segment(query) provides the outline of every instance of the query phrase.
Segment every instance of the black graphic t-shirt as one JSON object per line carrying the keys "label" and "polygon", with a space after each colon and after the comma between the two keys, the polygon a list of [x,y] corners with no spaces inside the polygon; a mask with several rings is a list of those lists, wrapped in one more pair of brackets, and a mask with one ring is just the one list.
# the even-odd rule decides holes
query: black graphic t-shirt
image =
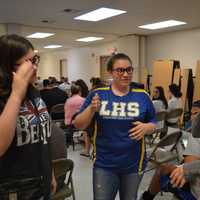
{"label": "black graphic t-shirt", "polygon": [[11,145],[8,149],[6,153],[0,158],[0,183],[14,179],[20,179],[38,177],[42,176],[51,178],[51,161],[49,149],[49,142],[51,134],[50,127],[50,118],[46,107],[44,103],[40,97],[35,97],[32,101],[26,100],[22,103],[17,120],[17,124],[15,136],[13,141]]}

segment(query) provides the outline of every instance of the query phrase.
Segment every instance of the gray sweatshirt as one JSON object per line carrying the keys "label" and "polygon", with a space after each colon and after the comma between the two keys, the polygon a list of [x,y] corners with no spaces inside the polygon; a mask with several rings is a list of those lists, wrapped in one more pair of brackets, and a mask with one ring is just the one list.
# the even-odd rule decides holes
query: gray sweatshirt
{"label": "gray sweatshirt", "polygon": [[[190,182],[191,191],[194,196],[198,199],[200,200],[200,160],[196,160],[190,163],[185,163],[183,166],[184,171],[185,173],[185,177],[188,182]],[[191,155],[195,156],[200,157],[200,139],[198,138],[194,138],[191,134],[188,139],[188,144],[183,154],[186,155]]]}

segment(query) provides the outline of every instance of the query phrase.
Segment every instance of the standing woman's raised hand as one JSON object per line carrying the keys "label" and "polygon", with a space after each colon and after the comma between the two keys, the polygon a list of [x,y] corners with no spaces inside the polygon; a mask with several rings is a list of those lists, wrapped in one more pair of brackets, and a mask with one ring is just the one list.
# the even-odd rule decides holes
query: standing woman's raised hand
{"label": "standing woman's raised hand", "polygon": [[26,94],[27,88],[31,80],[35,74],[37,69],[35,65],[34,66],[30,60],[24,62],[17,68],[16,72],[13,72],[12,92],[12,93],[22,100]]}
{"label": "standing woman's raised hand", "polygon": [[91,103],[91,107],[92,111],[97,112],[99,111],[100,107],[100,98],[98,94],[96,93],[93,97]]}

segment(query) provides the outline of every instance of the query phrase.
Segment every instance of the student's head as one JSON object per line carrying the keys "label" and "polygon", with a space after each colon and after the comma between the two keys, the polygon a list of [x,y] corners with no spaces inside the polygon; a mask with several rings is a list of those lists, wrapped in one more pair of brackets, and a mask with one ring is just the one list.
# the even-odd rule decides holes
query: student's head
{"label": "student's head", "polygon": [[164,103],[166,110],[168,106],[167,101],[165,96],[163,87],[159,86],[156,86],[153,91],[153,98],[151,99],[156,100],[160,100]]}
{"label": "student's head", "polygon": [[[15,71],[19,68],[22,63],[28,60],[30,60],[33,64],[33,62],[37,62],[39,61],[39,57],[34,57],[34,49],[32,44],[26,39],[20,36],[16,35],[4,35],[0,37],[0,96],[2,96],[2,93],[8,97],[11,91],[11,88],[13,76],[13,71]],[[36,79],[36,75],[35,73],[30,81],[32,84]]]}
{"label": "student's head", "polygon": [[90,79],[91,87],[92,89],[96,89],[96,88],[104,86],[103,85],[103,84],[100,78],[98,77],[93,77]]}
{"label": "student's head", "polygon": [[64,77],[63,81],[65,82],[63,83],[68,83],[68,77]]}
{"label": "student's head", "polygon": [[191,114],[191,120],[192,120],[196,117],[199,112],[200,114],[200,100],[196,100],[198,101],[194,101],[192,105]]}
{"label": "student's head", "polygon": [[79,79],[74,83],[79,86],[81,90],[81,95],[82,97],[86,97],[87,96],[89,92],[87,84],[81,79]]}
{"label": "student's head", "polygon": [[3,68],[5,72],[10,73],[15,70],[16,64],[18,63],[25,57],[30,53],[32,52],[34,48],[33,47],[31,43],[29,41],[22,37],[17,35],[4,35],[0,37],[0,63],[1,71]]}
{"label": "student's head", "polygon": [[[152,99],[155,100],[159,99],[160,95],[160,87],[158,86],[153,89]],[[162,89],[161,88],[161,90],[162,90]]]}
{"label": "student's head", "polygon": [[133,68],[131,59],[125,54],[121,53],[119,53],[111,57],[107,64],[107,70],[111,75],[113,79],[113,82],[118,85],[122,87],[126,87],[129,86],[130,82],[132,81],[133,73]]}
{"label": "student's head", "polygon": [[71,96],[78,94],[81,95],[81,89],[79,85],[72,84],[70,91],[71,89]]}
{"label": "student's head", "polygon": [[50,81],[48,79],[44,79],[43,82],[43,87],[48,87],[50,85]]}
{"label": "student's head", "polygon": [[181,94],[179,86],[175,84],[171,84],[170,86],[169,84],[169,99],[171,99],[173,97],[180,98],[182,96],[182,92]]}

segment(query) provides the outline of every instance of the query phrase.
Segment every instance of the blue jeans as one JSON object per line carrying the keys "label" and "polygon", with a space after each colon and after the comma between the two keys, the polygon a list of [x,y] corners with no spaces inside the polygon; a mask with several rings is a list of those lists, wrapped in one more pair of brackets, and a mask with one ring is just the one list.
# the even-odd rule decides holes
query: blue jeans
{"label": "blue jeans", "polygon": [[120,200],[136,200],[137,198],[137,194],[138,188],[142,178],[142,175],[134,174],[136,173],[126,174],[121,174],[106,170],[101,168],[95,168],[97,167],[93,168],[93,184],[94,200],[114,200],[118,191],[120,196]]}
{"label": "blue jeans", "polygon": [[161,191],[170,192],[174,194],[175,194],[175,196],[181,200],[197,200],[192,194],[190,190],[190,189],[189,185],[185,184],[182,188],[179,188],[173,187],[170,181],[170,180],[169,176],[163,175],[160,178],[160,183]]}

